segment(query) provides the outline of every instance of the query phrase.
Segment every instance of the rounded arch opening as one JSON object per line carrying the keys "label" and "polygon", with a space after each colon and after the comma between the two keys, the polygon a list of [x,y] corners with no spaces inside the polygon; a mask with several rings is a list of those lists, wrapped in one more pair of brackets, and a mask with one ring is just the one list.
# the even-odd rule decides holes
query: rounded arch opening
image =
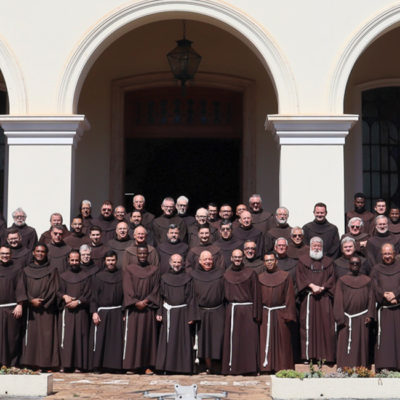
{"label": "rounded arch opening", "polygon": [[278,109],[280,113],[297,113],[297,93],[294,79],[289,65],[281,51],[275,44],[270,35],[252,20],[237,10],[215,1],[197,2],[190,0],[171,1],[167,2],[145,0],[125,7],[108,16],[95,26],[78,45],[68,63],[61,81],[58,93],[58,109],[60,113],[76,113],[81,89],[89,70],[100,55],[108,46],[129,31],[152,22],[173,19],[190,19],[210,23],[230,33],[246,44],[260,60],[272,80],[278,101]]}

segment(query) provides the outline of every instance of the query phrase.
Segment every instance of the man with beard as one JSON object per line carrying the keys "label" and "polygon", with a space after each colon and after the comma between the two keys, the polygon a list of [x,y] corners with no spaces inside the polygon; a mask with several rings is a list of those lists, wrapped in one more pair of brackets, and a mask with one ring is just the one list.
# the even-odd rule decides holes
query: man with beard
{"label": "man with beard", "polygon": [[180,241],[186,241],[187,231],[185,222],[179,216],[175,215],[175,202],[173,198],[168,197],[163,200],[161,207],[163,214],[157,218],[154,219],[152,223],[152,228],[156,245],[159,245],[161,242],[166,241],[166,235],[169,225],[174,224],[179,226],[180,236]]}
{"label": "man with beard", "polygon": [[91,202],[88,200],[82,200],[81,204],[80,205],[80,212],[78,216],[82,217],[83,225],[83,232],[87,235],[89,234],[89,230],[91,225],[92,225],[93,218],[91,214],[92,208]]}
{"label": "man with beard", "polygon": [[256,257],[257,251],[257,245],[255,241],[250,240],[246,240],[243,245],[244,258],[243,260],[245,267],[252,269],[258,274],[262,272],[264,267],[264,263],[261,257]]}
{"label": "man with beard", "polygon": [[139,245],[137,249],[137,261],[133,264],[128,264],[123,271],[123,279],[124,307],[126,311],[125,318],[126,323],[123,356],[123,369],[133,371],[151,373],[151,368],[154,368],[156,361],[157,336],[156,315],[156,311],[159,307],[159,290],[160,274],[158,266],[151,265],[148,260],[148,250],[146,245]]}
{"label": "man with beard", "polygon": [[355,217],[362,219],[364,226],[364,232],[368,233],[370,231],[371,227],[374,223],[374,218],[375,218],[374,214],[369,211],[365,209],[365,201],[366,197],[364,193],[355,193],[354,198],[354,210],[346,212],[346,221],[347,227],[346,231],[349,231],[349,226],[348,224],[351,219]]}
{"label": "man with beard", "polygon": [[228,221],[232,222],[233,216],[233,212],[232,208],[230,204],[225,203],[220,207],[219,214],[220,220],[218,225],[218,229],[223,221]]}
{"label": "man with beard", "polygon": [[239,227],[239,222],[240,216],[243,211],[248,211],[247,206],[244,204],[239,204],[236,206],[235,213],[235,218],[233,222],[233,228],[236,228],[238,225]]}
{"label": "man with beard", "polygon": [[371,274],[377,306],[377,313],[378,331],[375,350],[375,368],[378,370],[385,369],[400,370],[400,349],[398,345],[400,338],[400,262],[395,260],[395,250],[393,244],[389,243],[384,243],[381,249],[381,261],[375,265]]}
{"label": "man with beard", "polygon": [[207,205],[208,216],[207,219],[207,223],[211,226],[216,230],[218,230],[219,222],[220,221],[218,213],[218,206],[216,203],[212,202]]}
{"label": "man with beard", "polygon": [[[355,240],[350,237],[344,237],[341,242],[341,251],[342,255],[334,261],[335,278],[337,279],[344,275],[349,275],[349,261],[352,256],[357,256],[356,251],[356,247]],[[360,271],[362,274],[369,275],[370,271],[370,266],[366,258],[359,256],[361,262]]]}
{"label": "man with beard", "polygon": [[63,239],[64,232],[61,225],[56,225],[51,228],[51,240],[48,246],[48,257],[50,264],[54,267],[58,269],[59,275],[66,270],[66,258],[67,254],[71,251],[71,247],[66,244]]}
{"label": "man with beard", "polygon": [[200,245],[200,241],[198,235],[199,229],[202,227],[210,227],[210,241],[213,242],[217,239],[218,234],[217,233],[217,229],[212,225],[207,222],[208,214],[208,210],[204,208],[200,208],[196,211],[195,218],[195,222],[188,227],[188,244],[190,248]]}
{"label": "man with beard", "polygon": [[23,305],[27,298],[25,289],[23,283],[21,268],[11,261],[11,251],[8,247],[2,246],[0,248],[0,339],[0,359],[1,365],[12,366],[16,366],[20,353],[21,347],[22,321]]}
{"label": "man with beard", "polygon": [[147,246],[148,252],[148,262],[152,265],[159,266],[160,264],[159,256],[157,251],[154,247],[147,244],[147,230],[143,226],[139,226],[134,230],[133,240],[132,244],[128,247],[126,249],[123,256],[122,265],[123,269],[126,265],[137,263],[137,252],[138,246],[143,246],[141,245]]}
{"label": "man with beard", "polygon": [[59,288],[59,276],[57,268],[50,264],[47,258],[48,250],[46,244],[38,244],[34,247],[33,254],[33,260],[23,271],[24,282],[28,300],[28,304],[26,312],[26,326],[25,335],[23,341],[22,354],[20,362],[22,365],[46,370],[51,369],[56,369],[60,366],[58,328],[57,323],[58,311],[57,296]]}
{"label": "man with beard", "polygon": [[90,311],[92,315],[92,323],[90,337],[89,358],[90,368],[99,371],[109,370],[118,371],[122,369],[123,342],[124,327],[122,309],[123,299],[122,276],[122,271],[117,268],[117,254],[111,250],[106,252],[104,259],[104,268],[92,278],[92,291],[90,303]]}
{"label": "man with beard", "polygon": [[324,359],[328,363],[333,363],[335,360],[335,330],[333,312],[333,297],[335,289],[335,279],[332,259],[323,255],[323,240],[318,237],[313,237],[310,241],[310,252],[309,256],[303,255],[299,257],[299,261],[296,270],[296,281],[300,306],[300,321],[301,355],[302,359],[307,360],[320,360]]}
{"label": "man with beard", "polygon": [[[139,226],[144,226],[142,222],[142,215],[140,211],[135,210],[130,213],[130,217],[128,226],[129,228],[128,233],[131,238],[133,238],[134,232],[135,229]],[[146,238],[146,243],[149,245],[154,246],[154,243],[153,234],[151,230],[151,226],[146,228],[147,233]]]}
{"label": "man with beard", "polygon": [[196,361],[200,359],[205,365],[207,374],[213,372],[222,359],[222,353],[223,335],[225,319],[224,294],[224,271],[215,267],[212,254],[206,250],[201,252],[199,259],[199,267],[190,272],[193,279],[194,294],[198,308],[199,317],[200,321],[196,325],[196,332],[195,349],[197,353]]}
{"label": "man with beard", "polygon": [[377,199],[375,202],[374,209],[374,213],[375,218],[370,225],[368,234],[369,233],[371,236],[375,236],[377,232],[375,223],[378,216],[387,216],[387,205],[385,200],[383,199]]}
{"label": "man with beard", "polygon": [[176,203],[176,208],[178,216],[183,219],[187,227],[187,228],[192,224],[195,222],[195,218],[191,215],[188,214],[189,203],[189,199],[185,196],[182,195],[177,198]]}
{"label": "man with beard", "polygon": [[82,217],[75,217],[72,219],[71,226],[71,232],[68,236],[64,238],[64,242],[69,246],[72,248],[76,249],[80,248],[81,245],[90,243],[90,240],[88,236],[83,233],[83,221]]}
{"label": "man with beard", "polygon": [[[297,260],[289,257],[287,253],[288,247],[288,241],[283,237],[279,237],[281,238],[276,239],[274,246],[274,254],[275,252],[277,266],[280,270],[288,272],[290,277],[292,278],[293,284],[295,284],[296,278],[296,272]],[[264,259],[264,265],[265,263],[265,257]]]}
{"label": "man with beard", "polygon": [[294,369],[293,355],[290,324],[296,322],[295,296],[293,286],[292,279],[288,273],[279,269],[277,263],[274,253],[271,252],[264,255],[265,270],[257,276],[260,284],[263,310],[262,322],[260,328],[260,370],[264,372],[278,371],[284,369]]}
{"label": "man with beard", "polygon": [[91,256],[92,252],[91,246],[84,244],[79,249],[81,264],[81,268],[88,276],[92,276],[94,275],[102,269],[94,262]]}
{"label": "man with beard", "polygon": [[350,273],[342,276],[337,280],[334,302],[334,314],[338,329],[337,354],[337,367],[356,367],[360,366],[369,367],[369,345],[370,327],[371,319],[375,318],[375,299],[373,293],[372,280],[367,276],[360,273],[361,261],[360,257],[352,256],[348,261],[349,269]]}
{"label": "man with beard", "polygon": [[103,259],[105,254],[109,249],[103,242],[102,233],[102,229],[96,225],[92,225],[89,230],[89,235],[91,251],[91,258],[98,268],[98,269],[102,268]]}
{"label": "man with beard", "polygon": [[303,226],[304,236],[305,243],[309,243],[311,238],[315,236],[322,238],[324,245],[324,255],[331,258],[335,259],[339,256],[340,246],[338,228],[334,225],[328,222],[326,218],[327,212],[327,207],[323,202],[315,204],[313,213],[315,218],[314,221],[310,222]]}
{"label": "man with beard", "polygon": [[396,235],[400,235],[400,209],[396,206],[392,206],[389,211],[389,231],[394,234]]}
{"label": "man with beard", "polygon": [[241,250],[234,250],[232,253],[232,266],[224,273],[224,283],[225,299],[227,303],[224,333],[222,368],[222,373],[235,375],[252,373],[256,373],[259,368],[259,338],[258,325],[261,320],[262,313],[262,309],[260,288],[256,273],[252,269],[244,267],[243,262],[243,254]]}
{"label": "man with beard", "polygon": [[226,219],[221,221],[219,229],[219,238],[214,244],[220,248],[224,259],[226,269],[230,264],[231,260],[231,255],[233,250],[243,247],[243,243],[241,240],[237,239],[233,236],[233,229],[232,222]]}
{"label": "man with beard", "polygon": [[140,211],[142,215],[142,223],[146,228],[147,229],[151,229],[152,223],[155,217],[152,213],[148,212],[145,208],[145,198],[142,194],[137,194],[133,197],[132,201],[133,207],[133,211]]}
{"label": "man with beard", "polygon": [[264,249],[264,240],[263,233],[253,225],[252,218],[252,214],[247,211],[242,211],[239,221],[239,226],[233,229],[233,235],[238,239],[244,242],[248,240],[252,240],[257,244],[257,248],[256,257],[259,258],[262,256]]}
{"label": "man with beard", "polygon": [[[38,237],[35,229],[27,225],[26,222],[27,215],[22,208],[18,208],[12,213],[13,221],[14,221],[10,228],[16,228],[20,234],[22,238],[22,246],[27,248],[32,251],[33,247],[37,242]],[[5,242],[5,238],[3,236],[3,243]]]}
{"label": "man with beard", "polygon": [[186,268],[190,268],[194,269],[198,264],[200,255],[202,251],[207,250],[213,255],[215,267],[220,269],[225,270],[226,268],[223,256],[221,249],[210,241],[210,230],[209,226],[204,226],[199,228],[198,232],[199,242],[200,244],[189,249],[186,259]]}
{"label": "man with beard", "polygon": [[380,252],[383,244],[388,243],[392,243],[397,254],[400,248],[400,238],[396,235],[392,234],[388,229],[388,218],[383,215],[378,215],[375,220],[375,232],[374,236],[369,239],[366,246],[367,256],[370,265],[372,266],[380,262],[381,258]]}
{"label": "man with beard", "polygon": [[107,247],[114,251],[117,255],[117,268],[120,269],[122,268],[122,263],[124,254],[127,248],[133,244],[133,240],[131,240],[128,234],[128,225],[126,221],[122,221],[117,224],[115,231],[115,237],[107,242]]}
{"label": "man with beard", "polygon": [[289,240],[291,233],[291,228],[287,222],[289,215],[288,209],[284,207],[279,207],[276,211],[274,219],[274,226],[269,229],[265,235],[265,251],[268,252],[272,251],[275,243],[276,239],[282,237]]}
{"label": "man with beard", "polygon": [[263,210],[262,203],[262,197],[258,194],[252,194],[249,199],[249,210],[252,216],[252,220],[255,227],[264,234],[271,228],[273,227],[274,223],[273,215],[270,212]]}
{"label": "man with beard", "polygon": [[171,224],[168,229],[167,234],[167,240],[159,245],[157,249],[160,259],[160,270],[161,276],[168,271],[170,267],[169,263],[170,257],[174,254],[178,254],[182,256],[183,260],[185,260],[187,255],[188,249],[188,244],[180,241],[179,236],[179,227],[173,224]]}
{"label": "man with beard", "polygon": [[356,252],[366,258],[366,248],[368,240],[370,237],[369,233],[364,232],[364,223],[362,219],[358,217],[352,217],[348,222],[348,232],[343,235],[341,239],[342,241],[346,237],[354,238],[356,246]]}
{"label": "man with beard", "polygon": [[157,312],[157,321],[161,322],[157,354],[156,369],[162,371],[173,373],[183,373],[190,374],[193,370],[193,356],[192,352],[193,344],[193,335],[192,324],[198,319],[193,292],[193,285],[192,278],[183,268],[183,258],[178,254],[173,254],[170,259],[170,270],[161,276],[160,291],[160,307]]}
{"label": "man with beard", "polygon": [[39,243],[43,243],[47,245],[51,242],[51,231],[52,227],[58,225],[62,226],[63,232],[63,237],[66,238],[70,233],[68,229],[63,223],[63,218],[61,214],[57,212],[51,214],[50,219],[50,227],[47,231],[43,232],[41,236],[40,235]]}
{"label": "man with beard", "polygon": [[104,243],[113,238],[116,226],[118,222],[113,214],[113,206],[111,202],[107,200],[102,205],[100,210],[100,214],[97,218],[93,219],[92,224],[98,226],[102,229],[102,238]]}
{"label": "man with beard", "polygon": [[303,254],[306,255],[309,253],[309,246],[305,244],[304,239],[304,232],[302,228],[297,226],[291,229],[291,232],[290,239],[288,242],[288,255],[290,258],[297,259]]}
{"label": "man with beard", "polygon": [[89,310],[91,294],[91,278],[80,268],[80,256],[78,250],[72,250],[68,256],[68,269],[60,275],[60,285],[58,295],[61,308],[61,312],[59,316],[59,333],[61,364],[63,370],[79,372],[88,368],[89,328]]}
{"label": "man with beard", "polygon": [[7,231],[7,243],[11,250],[12,250],[11,255],[11,259],[22,268],[26,266],[31,260],[32,256],[32,252],[27,248],[22,246],[22,238],[18,230],[14,228],[8,228]]}

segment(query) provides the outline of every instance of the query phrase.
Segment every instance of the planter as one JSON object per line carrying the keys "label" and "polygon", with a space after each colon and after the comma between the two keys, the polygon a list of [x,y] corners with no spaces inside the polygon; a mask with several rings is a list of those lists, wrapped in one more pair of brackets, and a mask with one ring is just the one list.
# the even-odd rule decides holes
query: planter
{"label": "planter", "polygon": [[47,396],[53,392],[53,375],[48,373],[44,373],[37,375],[0,375],[0,396]]}
{"label": "planter", "polygon": [[274,400],[287,399],[341,399],[345,398],[360,399],[373,399],[398,398],[400,391],[400,379],[392,378],[310,378],[302,379],[278,378],[275,376],[271,376],[271,395]]}

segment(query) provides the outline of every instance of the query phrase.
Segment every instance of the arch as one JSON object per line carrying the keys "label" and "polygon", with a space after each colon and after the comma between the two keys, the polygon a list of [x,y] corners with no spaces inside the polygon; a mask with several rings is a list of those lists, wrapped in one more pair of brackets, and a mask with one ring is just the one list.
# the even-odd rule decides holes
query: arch
{"label": "arch", "polygon": [[388,8],[368,21],[350,40],[341,55],[337,64],[336,64],[331,82],[329,94],[329,106],[332,113],[337,114],[343,113],[345,91],[350,74],[361,53],[374,41],[385,33],[399,26],[400,24],[400,3]]}
{"label": "arch", "polygon": [[95,26],[81,41],[68,61],[65,71],[60,83],[58,94],[58,112],[63,113],[76,113],[81,88],[90,68],[101,53],[107,46],[129,31],[147,23],[165,19],[189,18],[214,24],[236,36],[250,47],[259,58],[271,77],[277,95],[279,112],[294,113],[298,110],[297,92],[293,75],[288,64],[281,51],[273,41],[268,33],[255,22],[236,9],[216,0],[204,0],[200,2],[196,0],[144,0],[120,9],[105,18]]}
{"label": "arch", "polygon": [[27,114],[28,110],[26,91],[23,76],[15,56],[2,38],[0,36],[0,68],[4,78],[7,88],[9,103],[9,112],[13,114]]}

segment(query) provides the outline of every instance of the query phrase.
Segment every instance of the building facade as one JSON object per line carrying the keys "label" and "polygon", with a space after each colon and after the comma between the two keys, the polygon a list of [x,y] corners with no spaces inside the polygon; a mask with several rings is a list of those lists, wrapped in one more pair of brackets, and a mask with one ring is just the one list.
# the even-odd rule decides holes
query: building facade
{"label": "building facade", "polygon": [[[352,195],[358,191],[366,191],[370,203],[381,196],[393,204],[400,200],[397,156],[400,143],[400,57],[396,48],[400,38],[400,2],[384,0],[320,2],[316,0],[295,1],[143,0],[139,1],[95,0],[61,2],[25,0],[21,2],[3,1],[0,14],[0,123],[4,131],[4,213],[10,222],[12,210],[20,206],[26,210],[29,223],[41,231],[47,228],[50,212],[61,211],[66,222],[77,212],[80,200],[88,198],[93,202],[95,215],[104,198],[119,204],[128,203],[132,193],[144,192],[157,205],[165,195],[185,194],[201,203],[212,200],[239,202],[256,192],[263,196],[265,208],[272,210],[281,205],[290,209],[290,225],[303,224],[312,219],[313,203],[322,201],[328,204],[328,219],[343,229],[345,209],[352,207]],[[170,72],[166,55],[183,36],[181,21],[185,21],[186,35],[202,58],[198,72],[184,94]],[[165,181],[174,183],[166,188]]]}

